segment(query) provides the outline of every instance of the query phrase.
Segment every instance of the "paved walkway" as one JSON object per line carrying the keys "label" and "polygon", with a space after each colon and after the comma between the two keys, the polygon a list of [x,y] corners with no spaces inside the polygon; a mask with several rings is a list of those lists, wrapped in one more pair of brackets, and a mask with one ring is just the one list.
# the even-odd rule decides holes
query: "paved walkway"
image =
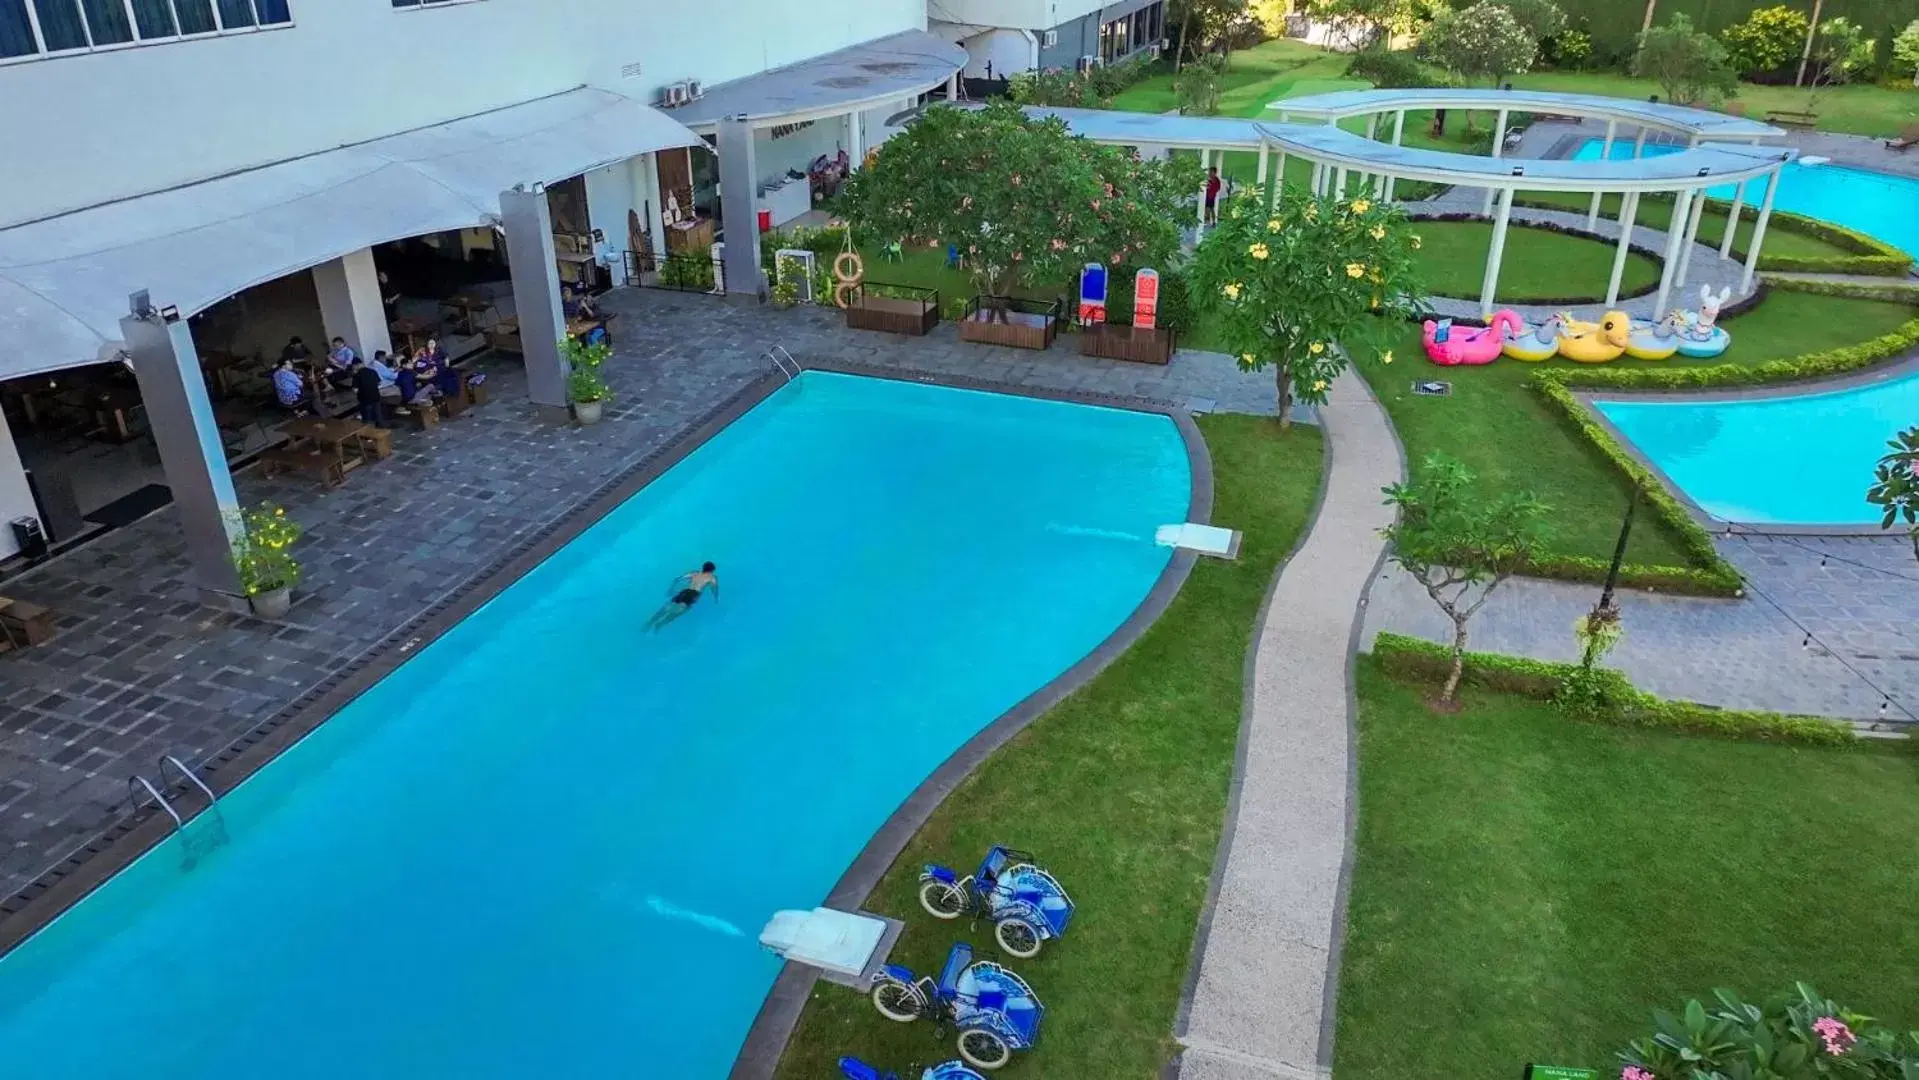
{"label": "paved walkway", "polygon": [[199,606],[186,586],[182,540],[172,509],[162,511],[5,583],[6,594],[46,604],[62,613],[56,641],[0,657],[0,901],[11,895],[112,822],[124,808],[129,773],[151,773],[161,752],[196,763],[230,744],[494,563],[527,536],[559,518],[767,369],[759,356],[777,341],[801,358],[823,357],[1021,384],[1159,398],[1210,409],[1272,412],[1272,379],[1240,373],[1223,355],[1182,354],[1164,368],[1079,358],[1066,339],[1044,354],[960,344],[950,326],[920,340],[844,330],[826,311],[737,307],[707,296],[619,290],[604,305],[622,315],[609,376],[617,395],[604,423],[590,430],[543,425],[532,414],[518,363],[490,363],[492,403],[426,433],[396,432],[394,457],[351,474],[346,487],[326,493],[297,475],[264,480],[252,469],[235,478],[244,501],[276,500],[309,529],[300,549],[307,573],[290,616],[279,624],[216,613]]}
{"label": "paved walkway", "polygon": [[[1823,715],[1870,722],[1911,723],[1919,712],[1919,565],[1903,537],[1738,536],[1718,541],[1722,552],[1749,580],[1749,597],[1737,600],[1678,597],[1627,590],[1618,593],[1626,634],[1606,663],[1623,671],[1641,688],[1662,696],[1718,706]],[[1503,586],[1470,625],[1470,649],[1565,661],[1578,659],[1571,625],[1597,601],[1597,586],[1517,578]],[[1415,580],[1388,565],[1374,586],[1364,631],[1366,647],[1382,628],[1442,642],[1450,639],[1450,623]]]}
{"label": "paved walkway", "polygon": [[1349,649],[1361,598],[1383,550],[1378,530],[1391,521],[1379,490],[1402,476],[1398,448],[1385,415],[1355,373],[1339,378],[1322,413],[1330,465],[1321,507],[1305,544],[1281,570],[1257,639],[1218,894],[1209,913],[1192,996],[1179,1031],[1181,1080],[1263,1080],[1329,1075],[1333,992],[1344,920],[1343,876],[1354,804]]}

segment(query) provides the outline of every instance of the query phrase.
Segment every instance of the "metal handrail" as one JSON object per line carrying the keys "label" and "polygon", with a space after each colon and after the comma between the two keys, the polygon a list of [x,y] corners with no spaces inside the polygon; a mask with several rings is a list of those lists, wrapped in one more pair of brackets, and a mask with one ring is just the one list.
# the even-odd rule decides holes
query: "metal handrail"
{"label": "metal handrail", "polygon": [[166,767],[170,764],[179,771],[183,779],[199,789],[207,797],[209,808],[216,808],[217,798],[208,785],[177,757],[171,754],[162,754],[159,758],[158,768],[160,781],[164,784]]}
{"label": "metal handrail", "polygon": [[804,370],[801,364],[781,345],[776,344],[764,354],[789,381],[799,375]]}
{"label": "metal handrail", "polygon": [[135,774],[128,778],[130,801],[137,812],[140,804],[139,796],[136,786],[145,790],[155,801],[175,822],[176,831],[184,830],[184,819],[159,790],[143,776]]}

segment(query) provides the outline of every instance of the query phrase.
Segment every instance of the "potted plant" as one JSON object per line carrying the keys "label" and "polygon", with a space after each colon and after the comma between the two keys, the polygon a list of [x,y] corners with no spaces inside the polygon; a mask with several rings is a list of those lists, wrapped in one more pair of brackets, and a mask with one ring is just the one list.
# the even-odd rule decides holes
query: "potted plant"
{"label": "potted plant", "polygon": [[302,526],[286,516],[285,509],[268,503],[240,513],[239,528],[232,545],[232,557],[243,589],[256,616],[265,619],[277,619],[286,615],[291,603],[291,589],[300,579],[301,567],[289,549],[303,534]]}
{"label": "potted plant", "polygon": [[591,425],[600,421],[604,403],[613,396],[601,371],[611,354],[611,345],[601,342],[588,344],[568,336],[560,341],[561,354],[568,366],[568,389],[576,420],[583,425]]}

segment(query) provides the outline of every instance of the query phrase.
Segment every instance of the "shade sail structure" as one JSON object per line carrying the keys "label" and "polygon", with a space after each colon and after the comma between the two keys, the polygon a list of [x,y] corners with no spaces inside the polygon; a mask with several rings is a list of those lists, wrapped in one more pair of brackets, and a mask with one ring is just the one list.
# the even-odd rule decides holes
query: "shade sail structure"
{"label": "shade sail structure", "polygon": [[1237,150],[1257,151],[1262,145],[1261,123],[1255,120],[1223,117],[1188,116],[1079,108],[1029,106],[1024,109],[1030,116],[1062,119],[1074,133],[1100,143],[1135,146],[1168,146],[1190,149]]}
{"label": "shade sail structure", "polygon": [[1332,125],[1263,123],[1259,126],[1276,150],[1299,154],[1334,166],[1440,183],[1541,190],[1596,191],[1670,191],[1723,184],[1765,175],[1797,156],[1794,150],[1736,145],[1703,146],[1671,154],[1635,159],[1588,160],[1496,158],[1414,148],[1370,140]]}
{"label": "shade sail structure", "polygon": [[133,290],[149,289],[154,303],[192,314],[252,285],[314,266],[372,245],[427,233],[492,224],[499,216],[499,193],[518,184],[552,183],[656,149],[701,144],[699,136],[660,111],[606,90],[580,88],[494,111],[0,230],[0,379],[108,359],[120,349],[118,324]]}
{"label": "shade sail structure", "polygon": [[1407,88],[1340,91],[1275,101],[1267,109],[1290,118],[1332,119],[1401,110],[1456,109],[1491,111],[1498,109],[1608,119],[1697,137],[1703,141],[1752,141],[1783,137],[1787,133],[1778,127],[1742,117],[1676,105],[1607,96],[1489,88]]}
{"label": "shade sail structure", "polygon": [[913,30],[891,35],[762,73],[706,88],[702,97],[667,114],[692,129],[711,130],[721,118],[740,116],[761,125],[800,122],[874,107],[925,92],[944,83],[967,64],[966,51],[924,31]]}

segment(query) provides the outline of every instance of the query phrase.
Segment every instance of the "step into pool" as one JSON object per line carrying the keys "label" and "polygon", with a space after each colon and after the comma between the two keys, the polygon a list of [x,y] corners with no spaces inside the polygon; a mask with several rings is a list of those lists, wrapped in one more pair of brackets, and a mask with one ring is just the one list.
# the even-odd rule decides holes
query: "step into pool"
{"label": "step into pool", "polygon": [[[1183,437],[1167,416],[810,372],[754,409],[437,640],[222,801],[228,840],[184,871],[176,841],[155,849],[0,961],[0,1059],[41,1080],[336,1078],[723,1078],[779,967],[754,939],[774,910],[816,905],[904,797],[969,738],[1094,649],[1132,614],[1169,564],[1154,529],[1187,519],[1192,483]],[[720,592],[656,634],[642,629],[683,570],[716,561]]]}

